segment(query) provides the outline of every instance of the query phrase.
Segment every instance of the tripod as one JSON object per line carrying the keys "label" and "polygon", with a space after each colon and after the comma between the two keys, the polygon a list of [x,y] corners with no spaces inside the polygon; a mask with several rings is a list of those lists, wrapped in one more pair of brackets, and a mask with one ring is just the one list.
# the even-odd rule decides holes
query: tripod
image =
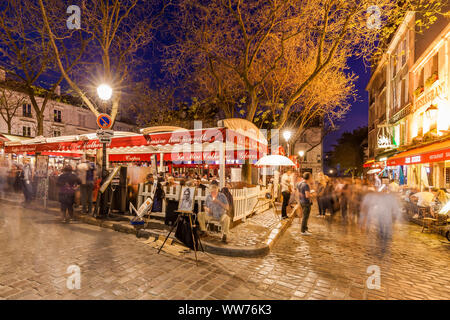
{"label": "tripod", "polygon": [[[179,214],[176,220],[171,229],[160,248],[159,247],[158,253],[158,255],[164,246],[170,235],[178,224],[182,217],[186,217],[186,215],[189,219],[189,227],[193,243],[194,252],[196,261],[196,265],[198,266],[198,262],[197,253],[198,250],[194,236],[192,218],[192,212],[187,212],[179,211],[178,210]],[[202,251],[204,253],[204,249],[200,239],[200,237],[198,237],[198,242]]]}

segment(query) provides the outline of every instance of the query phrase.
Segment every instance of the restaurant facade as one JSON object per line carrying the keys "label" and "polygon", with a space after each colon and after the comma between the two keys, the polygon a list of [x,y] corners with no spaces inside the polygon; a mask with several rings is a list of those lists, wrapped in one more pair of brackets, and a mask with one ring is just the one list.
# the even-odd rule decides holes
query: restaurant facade
{"label": "restaurant facade", "polygon": [[441,188],[450,188],[450,103],[449,99],[450,71],[449,55],[450,39],[450,23],[444,19],[440,19],[422,34],[417,32],[415,22],[418,18],[415,13],[409,12],[389,44],[385,54],[374,71],[367,87],[369,95],[369,160],[366,166],[375,163],[384,167],[385,174],[404,185],[423,190],[430,187]]}

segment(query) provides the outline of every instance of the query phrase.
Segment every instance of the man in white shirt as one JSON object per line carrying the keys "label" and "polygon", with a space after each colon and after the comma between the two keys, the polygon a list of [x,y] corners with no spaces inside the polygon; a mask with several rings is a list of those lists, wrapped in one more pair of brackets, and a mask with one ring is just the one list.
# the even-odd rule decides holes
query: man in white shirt
{"label": "man in white shirt", "polygon": [[288,218],[287,213],[287,207],[289,203],[292,188],[291,185],[291,178],[292,172],[293,171],[289,170],[287,172],[282,175],[281,182],[281,192],[283,196],[282,209],[282,219]]}

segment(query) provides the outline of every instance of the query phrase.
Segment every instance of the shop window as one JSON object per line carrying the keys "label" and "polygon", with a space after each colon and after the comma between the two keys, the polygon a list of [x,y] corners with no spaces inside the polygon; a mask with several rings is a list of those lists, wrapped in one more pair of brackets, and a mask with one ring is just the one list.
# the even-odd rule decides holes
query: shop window
{"label": "shop window", "polygon": [[450,185],[450,167],[446,167],[448,168],[445,168],[445,181],[446,185]]}

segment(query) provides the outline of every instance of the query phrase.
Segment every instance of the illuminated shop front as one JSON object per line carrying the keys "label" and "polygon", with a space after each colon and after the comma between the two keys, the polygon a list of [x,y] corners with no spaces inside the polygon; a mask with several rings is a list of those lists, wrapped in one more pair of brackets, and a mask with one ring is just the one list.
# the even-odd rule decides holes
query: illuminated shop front
{"label": "illuminated shop front", "polygon": [[386,161],[388,167],[391,167],[397,170],[402,170],[405,178],[405,184],[411,187],[423,190],[429,188],[450,188],[450,139],[443,141],[430,144],[419,148],[415,148],[398,154]]}

